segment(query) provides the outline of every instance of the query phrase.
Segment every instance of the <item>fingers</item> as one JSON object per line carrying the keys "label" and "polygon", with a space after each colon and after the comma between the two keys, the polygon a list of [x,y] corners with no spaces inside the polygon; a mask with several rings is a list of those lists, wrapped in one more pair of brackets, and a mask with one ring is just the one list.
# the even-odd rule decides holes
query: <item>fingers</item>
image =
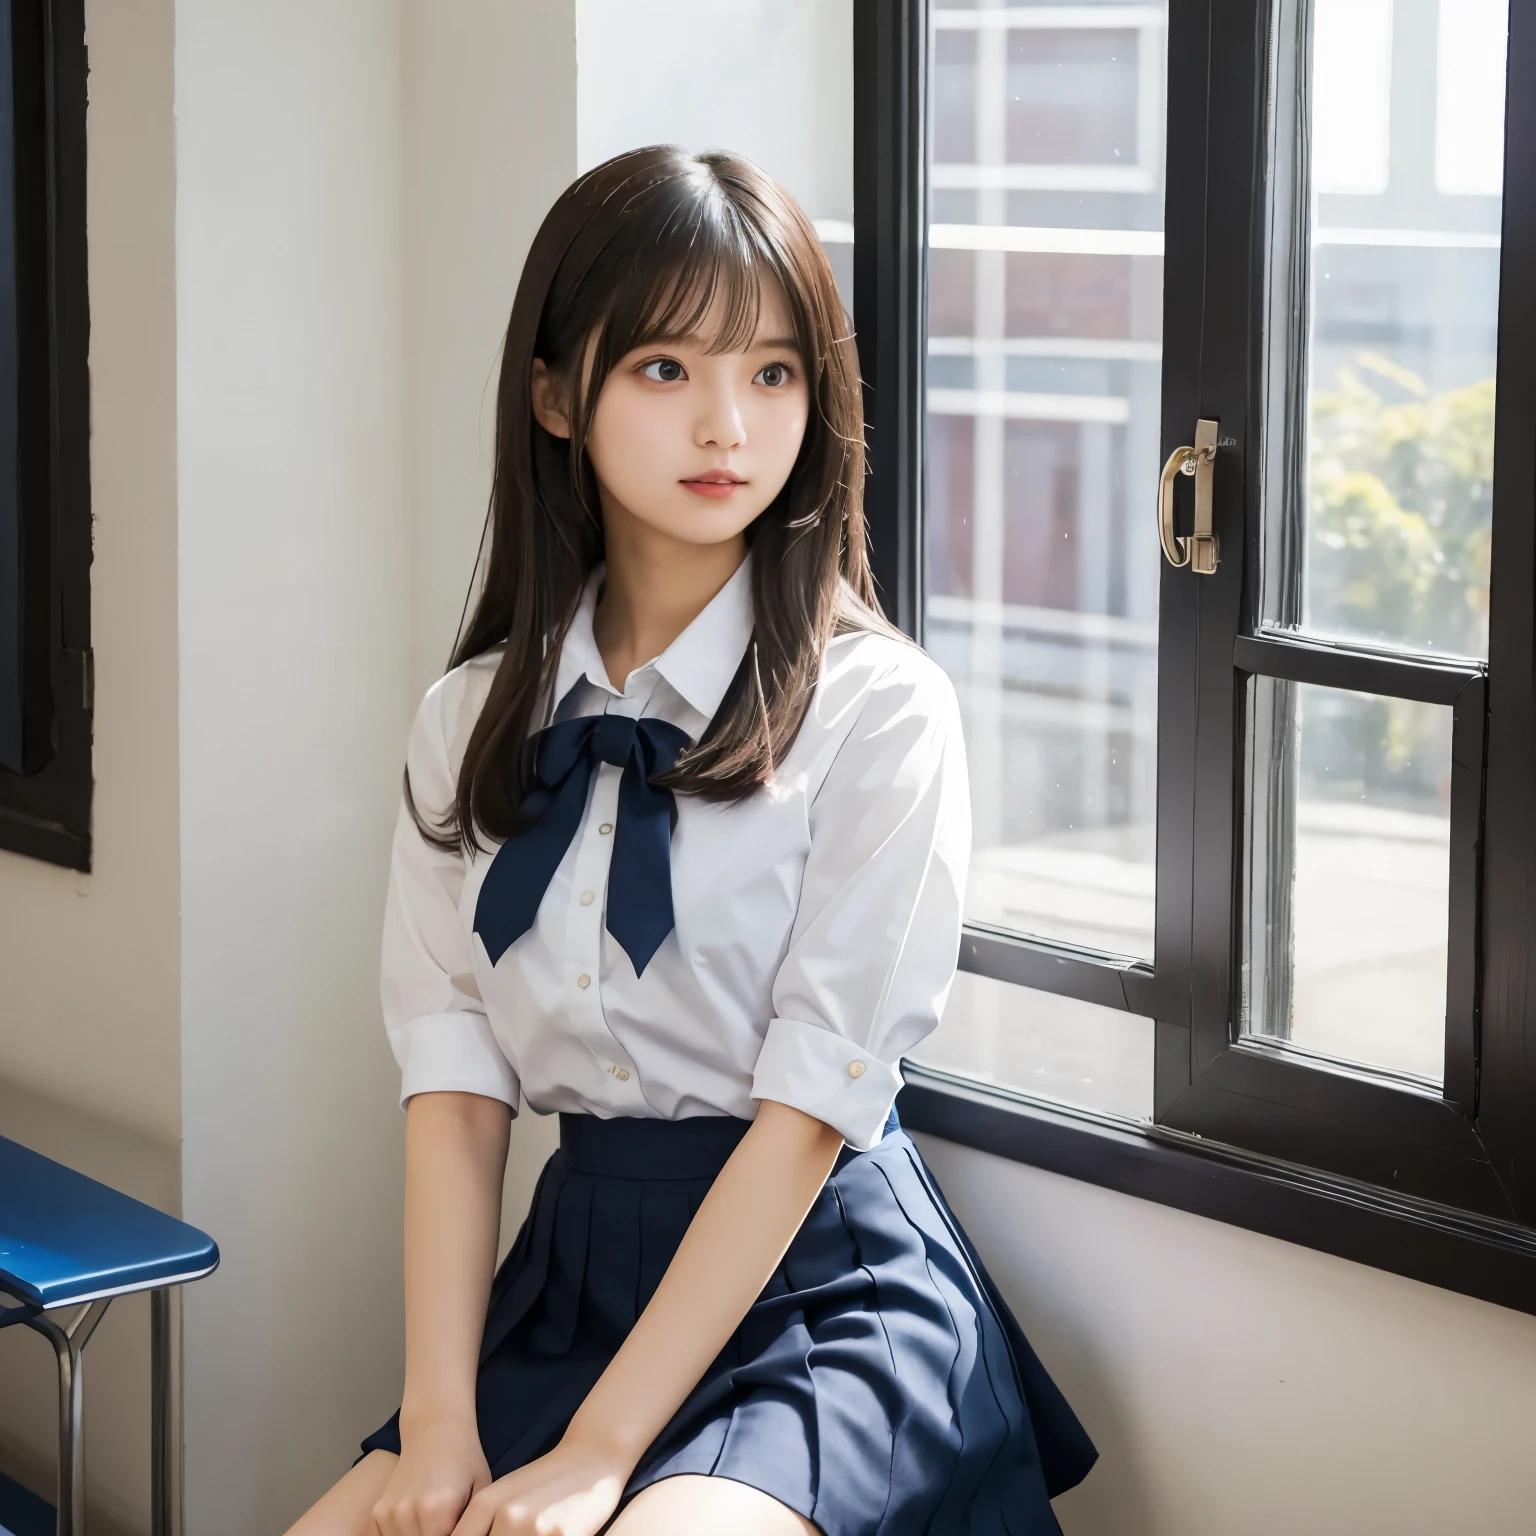
{"label": "fingers", "polygon": [[523,1499],[505,1489],[491,1487],[473,1499],[450,1536],[537,1536],[566,1536],[568,1528],[556,1511],[546,1508],[541,1522],[536,1500]]}
{"label": "fingers", "polygon": [[556,1458],[545,1456],[476,1492],[453,1529],[450,1536],[596,1536],[616,1507],[623,1479],[588,1466],[563,1466]]}
{"label": "fingers", "polygon": [[388,1492],[374,1507],[372,1518],[379,1536],[451,1536],[464,1505],[462,1495],[448,1489],[409,1497],[391,1498]]}
{"label": "fingers", "polygon": [[[559,1498],[547,1503],[538,1497],[526,1498],[502,1496],[486,1506],[480,1517],[482,1523],[460,1527],[465,1536],[595,1536],[604,1526],[611,1511],[611,1506],[593,1506],[591,1500]],[[453,1536],[461,1536],[457,1529]]]}
{"label": "fingers", "polygon": [[489,1498],[489,1486],[472,1498],[457,1523],[452,1529],[451,1536],[490,1536],[493,1526],[496,1504],[500,1501]]}
{"label": "fingers", "polygon": [[372,1515],[374,1526],[380,1536],[426,1536],[410,1502],[403,1500],[392,1500],[386,1495],[374,1508]]}
{"label": "fingers", "polygon": [[381,1497],[370,1512],[370,1522],[365,1536],[408,1536],[394,1521],[394,1506]]}
{"label": "fingers", "polygon": [[382,1497],[370,1512],[370,1524],[368,1528],[367,1536],[416,1536],[410,1531],[396,1519],[398,1514],[403,1513]]}

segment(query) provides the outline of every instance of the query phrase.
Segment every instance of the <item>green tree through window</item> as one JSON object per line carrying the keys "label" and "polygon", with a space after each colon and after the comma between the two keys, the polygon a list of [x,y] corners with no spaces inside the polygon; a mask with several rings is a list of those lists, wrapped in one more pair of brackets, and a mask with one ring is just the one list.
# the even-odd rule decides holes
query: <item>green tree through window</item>
{"label": "green tree through window", "polygon": [[1308,523],[1307,626],[1320,631],[1420,649],[1474,656],[1486,654],[1494,420],[1494,379],[1434,395],[1415,373],[1373,353],[1361,353],[1353,366],[1338,369],[1335,388],[1313,397]]}

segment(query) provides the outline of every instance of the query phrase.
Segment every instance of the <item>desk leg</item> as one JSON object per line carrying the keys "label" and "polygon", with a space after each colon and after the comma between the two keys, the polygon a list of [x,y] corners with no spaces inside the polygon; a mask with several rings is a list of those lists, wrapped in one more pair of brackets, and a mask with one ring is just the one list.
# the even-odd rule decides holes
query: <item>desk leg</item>
{"label": "desk leg", "polygon": [[172,1381],[173,1365],[172,1324],[169,1288],[161,1288],[151,1292],[151,1520],[151,1536],[173,1536],[176,1462],[172,1418]]}
{"label": "desk leg", "polygon": [[83,1306],[69,1324],[61,1324],[46,1313],[28,1320],[30,1326],[47,1336],[55,1349],[59,1380],[59,1455],[57,1529],[59,1536],[85,1536],[86,1523],[82,1433],[81,1424],[83,1401],[82,1352],[111,1299],[103,1298]]}

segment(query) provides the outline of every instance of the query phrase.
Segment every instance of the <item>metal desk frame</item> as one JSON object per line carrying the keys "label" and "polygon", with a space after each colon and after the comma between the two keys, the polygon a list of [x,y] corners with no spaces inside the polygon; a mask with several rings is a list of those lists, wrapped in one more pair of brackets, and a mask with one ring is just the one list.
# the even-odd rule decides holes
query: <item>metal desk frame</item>
{"label": "metal desk frame", "polygon": [[57,1536],[86,1536],[82,1420],[83,1398],[83,1351],[113,1298],[149,1288],[151,1315],[151,1536],[174,1536],[176,1449],[173,1439],[172,1389],[173,1361],[170,1289],[202,1278],[213,1271],[217,1264],[149,1286],[110,1290],[20,1320],[51,1342],[57,1361],[59,1397],[59,1467],[57,1501]]}

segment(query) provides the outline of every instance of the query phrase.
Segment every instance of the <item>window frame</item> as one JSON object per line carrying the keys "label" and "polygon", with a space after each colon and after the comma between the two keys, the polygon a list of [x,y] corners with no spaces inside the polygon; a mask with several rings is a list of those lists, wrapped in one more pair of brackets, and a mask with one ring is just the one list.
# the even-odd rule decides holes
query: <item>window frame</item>
{"label": "window frame", "polygon": [[[1197,417],[1221,422],[1214,500],[1223,560],[1209,578],[1163,565],[1160,592],[1156,938],[1153,964],[970,925],[960,946],[962,970],[1147,1016],[1155,1021],[1154,1106],[1150,1125],[1084,1112],[911,1062],[899,1104],[909,1127],[1536,1313],[1536,1115],[1536,794],[1536,705],[1536,299],[1518,277],[1536,267],[1536,102],[1509,92],[1498,346],[1490,653],[1488,665],[1413,660],[1257,625],[1256,550],[1267,418],[1263,330],[1271,298],[1266,276],[1266,120],[1273,0],[1169,0],[1168,60],[1167,180],[1162,454],[1189,440]],[[1242,859],[1244,699],[1250,675],[1279,677],[1453,706],[1451,907],[1445,1088],[1310,1057],[1284,1044],[1237,1038]],[[866,496],[876,574],[894,619],[921,640],[926,234],[925,133],[928,0],[855,0],[855,318],[866,382],[871,471]],[[1536,11],[1512,5],[1507,69],[1516,80],[1536,64]]]}
{"label": "window frame", "polygon": [[89,474],[89,329],[85,179],[87,67],[82,0],[10,0],[14,109],[16,337],[13,371],[18,425],[16,535],[22,558],[16,591],[24,698],[17,755],[21,771],[0,764],[0,848],[82,871],[91,869],[92,735],[94,676],[90,623],[91,508]]}

